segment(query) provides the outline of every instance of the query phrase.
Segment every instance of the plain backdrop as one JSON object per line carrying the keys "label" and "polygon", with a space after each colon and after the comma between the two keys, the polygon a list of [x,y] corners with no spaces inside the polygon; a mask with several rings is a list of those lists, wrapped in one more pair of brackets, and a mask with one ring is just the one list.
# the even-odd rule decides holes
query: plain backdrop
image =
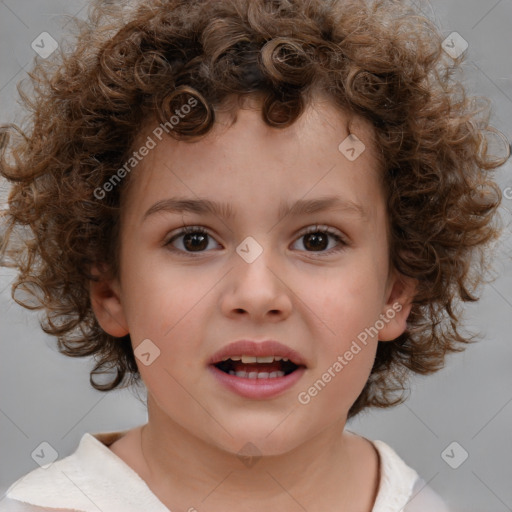
{"label": "plain backdrop", "polygon": [[[482,332],[483,340],[448,359],[445,369],[432,376],[413,379],[410,399],[403,405],[383,411],[372,409],[350,422],[349,429],[373,439],[380,439],[390,444],[409,465],[416,469],[456,512],[504,512],[512,510],[512,260],[511,212],[512,206],[512,158],[498,173],[497,178],[506,195],[501,210],[505,230],[495,263],[496,280],[482,290],[480,303],[467,307],[467,326]],[[0,268],[0,498],[15,479],[37,467],[30,454],[44,441],[50,442],[61,458],[74,452],[83,433],[126,429],[147,422],[145,406],[128,390],[101,394],[90,387],[88,377],[93,362],[88,359],[73,359],[58,354],[54,338],[45,335],[39,327],[37,315],[20,308],[11,298],[9,285],[14,275],[6,269]],[[465,67],[466,85],[471,93],[489,97],[492,101],[493,124],[512,140],[512,0],[435,0],[430,2],[418,0],[418,5],[440,28],[445,36],[456,32],[469,43]],[[86,0],[0,0],[0,123],[20,121],[21,112],[17,102],[16,84],[25,77],[36,55],[30,44],[44,31],[57,40],[72,27],[64,15],[86,15]],[[445,462],[447,452],[451,463],[467,458],[456,470]],[[2,184],[2,203],[5,199],[6,186]]]}

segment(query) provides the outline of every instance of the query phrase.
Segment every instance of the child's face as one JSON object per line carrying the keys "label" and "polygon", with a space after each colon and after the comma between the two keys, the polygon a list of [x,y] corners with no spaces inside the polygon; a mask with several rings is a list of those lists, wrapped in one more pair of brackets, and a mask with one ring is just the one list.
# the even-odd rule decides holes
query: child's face
{"label": "child's face", "polygon": [[[349,409],[368,380],[378,340],[394,339],[404,331],[407,312],[405,293],[389,268],[385,201],[367,123],[357,119],[351,130],[366,146],[366,150],[352,162],[337,148],[348,135],[345,117],[325,102],[307,110],[304,117],[287,129],[273,129],[265,125],[258,110],[240,110],[232,127],[218,126],[200,142],[188,143],[165,138],[137,165],[122,216],[120,280],[110,283],[115,295],[95,298],[95,311],[104,329],[117,336],[130,333],[134,349],[146,339],[145,359],[153,360],[157,346],[161,354],[148,366],[136,360],[149,393],[149,424],[169,431],[182,431],[234,453],[250,441],[264,454],[285,453],[322,432],[339,433]],[[275,340],[300,354],[306,368],[276,380],[291,382],[286,389],[271,388],[267,396],[254,380],[233,376],[221,379],[209,362],[214,354],[236,340]],[[230,204],[233,217],[166,209],[163,202],[175,199]],[[279,217],[279,205],[322,199],[333,196],[338,202],[336,208]],[[177,236],[184,223],[205,229],[209,236]],[[357,338],[365,329],[377,325],[381,334],[368,336],[365,345]],[[331,376],[317,392],[307,390],[330,369]],[[317,235],[304,236],[304,231],[317,225]],[[403,307],[399,313],[391,307],[399,301]],[[151,131],[141,134],[142,143],[151,135]],[[324,231],[328,228],[346,242]],[[387,312],[386,322],[376,322]],[[223,382],[232,379],[234,388]]]}

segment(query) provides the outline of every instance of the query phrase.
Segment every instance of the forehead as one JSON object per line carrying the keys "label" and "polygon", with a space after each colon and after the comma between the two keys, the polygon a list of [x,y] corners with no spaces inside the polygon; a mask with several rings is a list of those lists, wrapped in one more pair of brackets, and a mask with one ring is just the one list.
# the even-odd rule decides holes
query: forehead
{"label": "forehead", "polygon": [[[154,130],[159,127],[156,121],[148,122],[141,131],[133,148],[135,152],[150,137],[155,138],[156,145],[136,167],[130,177],[131,184],[123,200],[140,210],[149,202],[164,199],[171,194],[190,197],[221,196],[228,202],[241,202],[248,197],[272,200],[276,204],[275,198],[310,198],[335,192],[367,196],[380,185],[381,171],[374,140],[374,131],[371,123],[359,117],[350,116],[336,108],[329,100],[319,99],[307,106],[301,117],[287,128],[272,128],[264,122],[258,103],[249,103],[243,108],[216,113],[216,124],[207,135],[193,142],[178,141],[166,135],[159,142],[154,135]],[[282,214],[284,201],[279,201],[279,210]]]}

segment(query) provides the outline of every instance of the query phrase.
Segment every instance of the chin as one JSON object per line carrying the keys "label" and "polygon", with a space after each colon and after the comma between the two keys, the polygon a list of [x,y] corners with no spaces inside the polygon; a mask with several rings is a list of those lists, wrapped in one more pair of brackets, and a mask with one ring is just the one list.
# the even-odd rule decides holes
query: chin
{"label": "chin", "polygon": [[300,442],[292,443],[289,438],[282,439],[275,439],[271,441],[263,439],[254,439],[247,436],[243,437],[238,437],[227,446],[220,447],[228,453],[235,456],[241,460],[244,464],[247,459],[256,461],[262,457],[277,457],[285,455],[291,452],[299,446]]}
{"label": "chin", "polygon": [[221,449],[231,454],[241,457],[281,456],[293,451],[310,438],[312,435],[304,430],[304,423],[301,425],[283,425],[288,420],[283,420],[283,415],[280,415],[279,419],[265,422],[260,420],[258,424],[238,423],[224,424],[225,428],[233,436],[223,435],[223,440],[218,440],[211,439],[211,442]]}

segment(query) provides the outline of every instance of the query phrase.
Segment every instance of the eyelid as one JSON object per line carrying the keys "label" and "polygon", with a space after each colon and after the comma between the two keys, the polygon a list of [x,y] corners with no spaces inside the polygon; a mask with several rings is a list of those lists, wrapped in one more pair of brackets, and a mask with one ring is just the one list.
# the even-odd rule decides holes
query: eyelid
{"label": "eyelid", "polygon": [[327,225],[319,224],[314,224],[298,232],[297,237],[304,236],[302,235],[318,232],[325,232],[332,235],[337,236],[341,239],[348,244],[347,237],[339,230],[333,227]]}
{"label": "eyelid", "polygon": [[326,225],[318,224],[314,224],[298,232],[294,239],[296,241],[308,234],[319,232],[326,233],[337,240],[338,244],[336,247],[325,251],[300,251],[306,253],[310,257],[316,258],[317,257],[324,257],[329,255],[336,254],[347,247],[351,246],[351,242],[345,234],[336,228]]}
{"label": "eyelid", "polygon": [[203,226],[199,225],[183,225],[175,230],[174,230],[166,236],[163,242],[163,246],[169,245],[170,242],[177,238],[190,233],[199,233],[208,235],[212,239],[216,240],[209,230]]}
{"label": "eyelid", "polygon": [[[299,231],[294,237],[294,243],[302,237],[308,234],[319,232],[324,232],[338,240],[338,246],[325,251],[300,251],[316,258],[315,253],[320,257],[336,253],[351,245],[350,242],[344,233],[337,229],[327,225],[317,224],[313,224]],[[199,233],[204,234],[213,239],[216,243],[220,245],[216,239],[206,227],[199,225],[183,225],[176,231],[175,229],[164,241],[163,246],[167,247],[171,246],[171,250],[192,257],[206,254],[211,251],[200,251],[196,252],[190,251],[185,251],[172,247],[171,242],[176,239],[189,233]]]}

